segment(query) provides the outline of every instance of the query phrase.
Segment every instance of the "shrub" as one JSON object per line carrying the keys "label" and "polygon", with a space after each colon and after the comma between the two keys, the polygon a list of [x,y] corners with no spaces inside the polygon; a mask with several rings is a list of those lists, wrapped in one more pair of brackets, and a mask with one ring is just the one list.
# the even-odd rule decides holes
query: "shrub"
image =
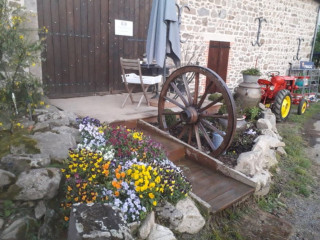
{"label": "shrub", "polygon": [[245,75],[248,75],[261,76],[261,73],[259,69],[257,68],[247,68],[249,69],[242,70],[241,73]]}

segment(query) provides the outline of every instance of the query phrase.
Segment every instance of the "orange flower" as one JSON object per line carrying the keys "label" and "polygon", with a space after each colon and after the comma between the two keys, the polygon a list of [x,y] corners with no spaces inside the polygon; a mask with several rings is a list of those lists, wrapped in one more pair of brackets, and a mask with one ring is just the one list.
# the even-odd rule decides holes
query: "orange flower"
{"label": "orange flower", "polygon": [[65,216],[64,219],[66,221],[70,220],[69,219],[69,217]]}
{"label": "orange flower", "polygon": [[120,193],[117,191],[114,192],[114,193],[116,197],[118,197]]}
{"label": "orange flower", "polygon": [[125,172],[121,172],[121,177],[124,178],[125,176]]}
{"label": "orange flower", "polygon": [[110,163],[107,163],[103,165],[103,169],[106,170],[108,170],[109,166]]}
{"label": "orange flower", "polygon": [[116,178],[119,179],[120,179],[121,175],[118,173],[116,173]]}
{"label": "orange flower", "polygon": [[116,181],[112,181],[112,186],[115,187],[116,187],[117,183]]}

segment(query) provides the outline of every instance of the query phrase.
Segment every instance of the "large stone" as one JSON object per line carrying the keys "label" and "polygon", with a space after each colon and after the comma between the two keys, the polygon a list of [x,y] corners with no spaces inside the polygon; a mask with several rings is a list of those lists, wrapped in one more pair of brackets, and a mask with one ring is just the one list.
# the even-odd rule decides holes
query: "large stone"
{"label": "large stone", "polygon": [[45,123],[49,123],[51,127],[58,126],[67,126],[71,124],[71,125],[76,126],[77,124],[77,120],[76,122],[77,117],[74,113],[65,111],[50,111],[48,112],[37,116],[37,121],[40,122]]}
{"label": "large stone", "polygon": [[35,219],[28,217],[22,217],[24,218],[17,219],[6,228],[4,230],[0,236],[0,239],[3,240],[23,240],[27,239],[26,233],[30,232],[35,231],[36,227],[36,223]]}
{"label": "large stone", "polygon": [[175,230],[179,231],[179,232],[183,233],[185,232],[190,234],[194,234],[198,232],[203,228],[205,224],[205,220],[200,213],[195,204],[188,196],[186,199],[181,200],[177,203],[176,208],[183,214],[183,218],[182,221]]}
{"label": "large stone", "polygon": [[50,130],[50,126],[49,122],[40,122],[36,123],[33,129],[34,132],[42,132]]}
{"label": "large stone", "polygon": [[81,142],[81,136],[79,130],[75,128],[66,126],[61,126],[59,127],[53,127],[52,130],[53,131],[60,134],[70,134],[75,138],[76,142]]}
{"label": "large stone", "polygon": [[0,169],[0,188],[4,186],[9,185],[13,183],[15,181],[16,177],[13,173]]}
{"label": "large stone", "polygon": [[[19,193],[13,198],[16,200],[22,200],[26,201],[31,200],[47,199],[51,199],[57,195],[61,178],[61,174],[60,169],[56,168],[43,168],[39,169],[33,169],[29,171],[24,172],[20,174],[16,183],[11,186],[16,186],[20,188]],[[11,185],[10,187],[8,191],[10,191]]]}
{"label": "large stone", "polygon": [[251,178],[256,184],[255,195],[263,196],[267,194],[268,194],[269,190],[270,190],[271,178],[271,174],[267,171],[261,171]]}
{"label": "large stone", "polygon": [[271,130],[272,128],[272,126],[269,120],[267,119],[260,118],[260,120],[259,118],[256,124],[258,129],[263,130],[263,129],[267,129]]}
{"label": "large stone", "polygon": [[139,237],[142,239],[146,239],[150,233],[155,223],[155,215],[153,211],[152,212],[148,214],[148,215],[141,225],[141,227],[139,229]]}
{"label": "large stone", "polygon": [[61,221],[61,215],[56,212],[52,209],[47,208],[45,214],[43,223],[40,227],[38,233],[38,239],[41,240],[54,240],[61,239],[61,235],[60,237],[59,234],[61,231],[61,227],[57,222]]}
{"label": "large stone", "polygon": [[48,132],[44,132],[46,133],[37,133],[32,137],[37,140],[37,146],[40,150],[41,153],[49,155],[51,159],[56,161],[61,162],[67,158],[68,156],[68,152],[69,148],[72,148],[76,146],[76,142],[74,137],[70,134],[59,134]]}
{"label": "large stone", "polygon": [[261,150],[263,151],[271,149],[275,149],[278,147],[284,147],[285,145],[285,143],[280,141],[280,140],[274,137],[273,137],[266,135],[261,135],[254,140],[255,144],[252,149],[253,151],[257,150]]}
{"label": "large stone", "polygon": [[48,166],[51,162],[50,158],[48,154],[21,154],[19,155],[15,154],[11,154],[6,156],[1,159],[1,167],[9,171],[14,172],[20,173],[24,171],[28,170],[32,168],[39,168]]}
{"label": "large stone", "polygon": [[263,167],[267,169],[271,168],[273,166],[277,165],[278,163],[276,156],[276,151],[274,150],[268,149],[270,150],[265,151],[263,155],[264,155],[264,159],[265,159],[264,165]]}
{"label": "large stone", "polygon": [[169,223],[169,227],[174,229],[175,228],[182,222],[183,216],[182,212],[180,211],[170,203],[168,202],[164,202],[164,204],[156,207],[156,210],[155,208],[157,219],[158,219],[162,222],[167,222]]}
{"label": "large stone", "polygon": [[240,154],[237,160],[237,164],[235,168],[235,170],[236,170],[243,173],[248,176],[253,176],[257,173],[261,172],[263,169],[264,165],[264,161],[262,151],[256,150],[258,151],[253,151],[245,152]]}
{"label": "large stone", "polygon": [[282,137],[281,136],[270,129],[263,129],[262,131],[261,129],[261,134],[264,135],[270,136],[276,138],[281,141],[282,139]]}
{"label": "large stone", "polygon": [[280,154],[282,156],[286,156],[287,154],[284,148],[283,147],[279,147],[276,149],[276,153]]}
{"label": "large stone", "polygon": [[0,230],[1,230],[4,224],[4,221],[1,217],[0,219]]}
{"label": "large stone", "polygon": [[35,211],[35,215],[36,219],[40,219],[41,218],[45,215],[46,211],[46,207],[44,201],[39,201],[37,205],[34,210]]}
{"label": "large stone", "polygon": [[147,239],[150,240],[176,240],[176,239],[173,233],[169,228],[162,226],[158,224],[155,224],[150,233]]}
{"label": "large stone", "polygon": [[269,120],[269,123],[270,121],[272,127],[271,129],[276,132],[277,132],[276,123],[276,118],[275,114],[270,110],[272,109],[268,109],[264,111],[263,110],[262,115],[263,119]]}
{"label": "large stone", "polygon": [[99,203],[93,204],[74,204],[71,211],[69,224],[68,235],[68,240],[96,239],[102,240],[113,239],[111,240],[126,239],[126,240],[133,239],[127,226],[120,210],[111,206],[107,204]]}

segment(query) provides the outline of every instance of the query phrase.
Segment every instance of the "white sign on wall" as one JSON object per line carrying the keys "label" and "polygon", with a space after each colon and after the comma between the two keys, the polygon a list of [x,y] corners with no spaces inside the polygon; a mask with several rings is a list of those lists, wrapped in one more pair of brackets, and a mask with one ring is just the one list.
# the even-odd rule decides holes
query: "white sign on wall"
{"label": "white sign on wall", "polygon": [[128,21],[120,20],[115,19],[115,35],[129,36],[133,36],[133,23],[132,21]]}

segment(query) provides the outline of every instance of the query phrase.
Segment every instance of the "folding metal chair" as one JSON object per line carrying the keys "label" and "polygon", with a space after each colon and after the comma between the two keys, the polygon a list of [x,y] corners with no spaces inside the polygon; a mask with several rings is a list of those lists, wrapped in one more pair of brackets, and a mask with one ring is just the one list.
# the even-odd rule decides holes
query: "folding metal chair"
{"label": "folding metal chair", "polygon": [[[140,84],[143,94],[141,97],[137,106],[137,108],[139,107],[142,101],[143,97],[144,97],[146,101],[148,106],[150,106],[150,103],[147,94],[147,92],[150,86],[155,85],[161,82],[162,77],[161,75],[157,76],[142,76],[140,64],[140,60],[138,59],[125,59],[121,57],[120,60],[121,67],[122,71],[122,81],[124,82],[126,90],[128,93],[122,105],[122,109],[124,107],[129,97],[130,97],[132,103],[134,103],[132,93],[135,87],[139,86]],[[132,73],[132,71],[136,71],[139,75]],[[131,70],[131,73],[126,72],[129,70]]]}

